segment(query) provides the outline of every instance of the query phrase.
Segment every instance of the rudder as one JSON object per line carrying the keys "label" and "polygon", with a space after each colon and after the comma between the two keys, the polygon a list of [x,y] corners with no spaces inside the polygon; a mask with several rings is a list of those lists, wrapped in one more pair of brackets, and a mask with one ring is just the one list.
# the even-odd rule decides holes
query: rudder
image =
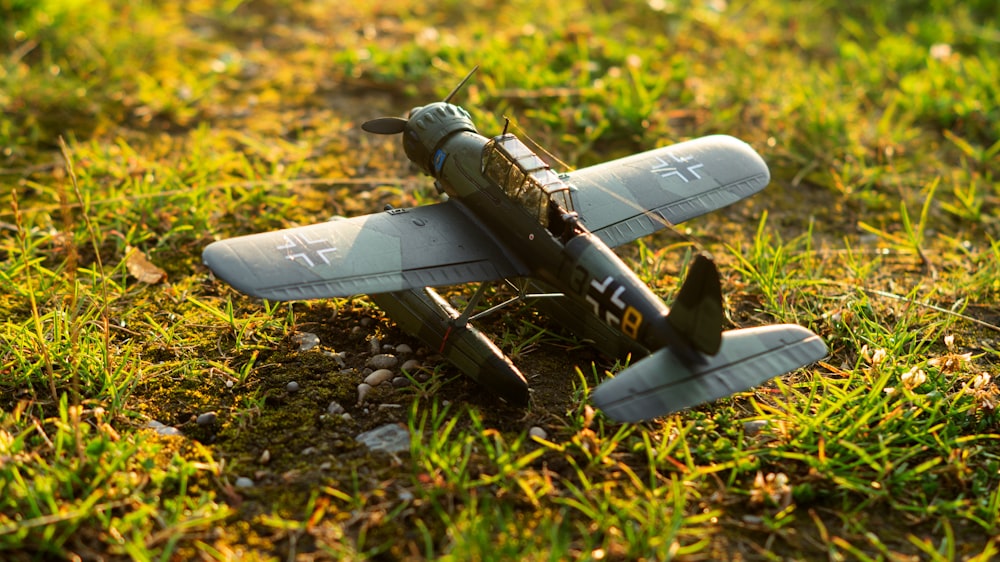
{"label": "rudder", "polygon": [[695,349],[707,355],[716,355],[722,343],[723,308],[720,277],[714,261],[707,254],[699,253],[689,268],[687,277],[679,290],[666,319],[671,327]]}

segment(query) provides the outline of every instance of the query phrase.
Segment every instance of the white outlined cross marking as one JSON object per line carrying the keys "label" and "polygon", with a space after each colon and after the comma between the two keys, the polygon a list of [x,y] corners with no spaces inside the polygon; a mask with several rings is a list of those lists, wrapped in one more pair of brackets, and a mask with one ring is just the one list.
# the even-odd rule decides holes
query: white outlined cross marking
{"label": "white outlined cross marking", "polygon": [[702,179],[702,177],[696,170],[704,167],[704,164],[696,161],[692,156],[680,156],[669,154],[670,162],[659,156],[655,156],[655,162],[650,171],[658,175],[663,178],[674,176],[678,177],[686,183],[695,180]]}
{"label": "white outlined cross marking", "polygon": [[[336,253],[336,247],[330,246],[330,242],[327,238],[311,239],[306,234],[290,235],[283,235],[285,243],[277,246],[275,248],[285,254],[285,259],[292,261],[299,259],[307,266],[311,268],[321,262],[330,265],[328,254]],[[291,250],[299,250],[293,254]]]}

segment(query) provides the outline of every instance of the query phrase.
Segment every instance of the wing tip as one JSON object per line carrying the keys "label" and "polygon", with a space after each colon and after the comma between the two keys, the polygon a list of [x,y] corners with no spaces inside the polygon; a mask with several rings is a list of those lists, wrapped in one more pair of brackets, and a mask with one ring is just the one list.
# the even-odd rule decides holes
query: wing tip
{"label": "wing tip", "polygon": [[211,270],[214,276],[228,284],[240,292],[253,297],[274,300],[273,295],[264,294],[255,283],[256,277],[250,267],[232,247],[231,241],[236,239],[214,241],[204,248],[202,252],[202,263]]}

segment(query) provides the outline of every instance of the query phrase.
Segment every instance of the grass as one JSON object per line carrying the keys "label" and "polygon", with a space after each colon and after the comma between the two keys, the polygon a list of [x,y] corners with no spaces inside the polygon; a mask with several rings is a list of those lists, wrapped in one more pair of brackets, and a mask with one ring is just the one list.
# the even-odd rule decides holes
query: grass
{"label": "grass", "polygon": [[[333,2],[187,0],[168,7],[142,1],[0,0],[0,363],[0,548],[5,558],[260,559],[736,559],[989,560],[1000,548],[1000,442],[996,409],[1000,320],[1000,86],[1000,23],[992,2],[874,3],[718,2],[450,2],[341,6]],[[214,239],[435,200],[434,188],[412,174],[396,141],[362,134],[357,123],[442,98],[475,63],[482,69],[458,97],[486,135],[499,132],[504,119],[569,164],[582,166],[702,134],[729,133],[750,142],[771,165],[772,185],[752,199],[621,250],[630,264],[668,303],[694,247],[710,250],[721,264],[728,322],[734,327],[793,321],[814,329],[832,349],[827,360],[737,396],[648,423],[617,425],[586,405],[589,390],[618,368],[529,309],[507,309],[480,326],[516,358],[535,389],[530,409],[509,409],[430,356],[404,389],[377,388],[359,405],[356,390],[372,341],[414,344],[364,298],[282,304],[257,302],[214,280],[200,262],[201,248]],[[386,423],[401,423],[413,437],[408,455],[371,454],[353,436]],[[300,353],[295,333],[318,334],[320,346]],[[199,413],[216,412],[215,424],[197,424]],[[151,420],[177,429],[178,436],[157,431]],[[331,414],[334,400],[350,415]]]}

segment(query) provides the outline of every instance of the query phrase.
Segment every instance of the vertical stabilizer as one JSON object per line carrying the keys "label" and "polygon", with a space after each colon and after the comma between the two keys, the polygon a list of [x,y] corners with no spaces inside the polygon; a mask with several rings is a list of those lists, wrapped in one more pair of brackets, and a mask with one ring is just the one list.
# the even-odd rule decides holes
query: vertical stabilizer
{"label": "vertical stabilizer", "polygon": [[698,254],[689,269],[688,274],[671,307],[667,320],[676,333],[681,336],[695,349],[707,355],[718,354],[722,341],[723,309],[719,274],[713,260],[705,254]]}

